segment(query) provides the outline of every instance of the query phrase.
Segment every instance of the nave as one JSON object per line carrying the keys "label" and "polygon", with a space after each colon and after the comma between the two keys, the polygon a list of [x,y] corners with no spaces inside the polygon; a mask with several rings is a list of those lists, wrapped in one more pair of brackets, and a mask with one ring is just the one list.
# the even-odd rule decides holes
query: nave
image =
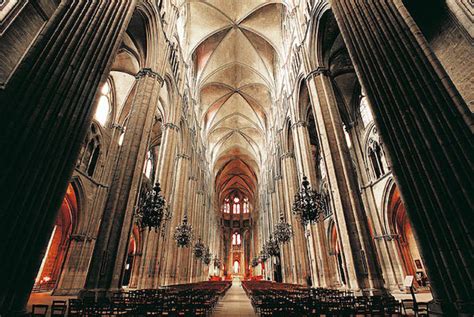
{"label": "nave", "polygon": [[474,183],[473,100],[474,57],[472,12],[462,0],[45,0],[30,1],[0,0],[0,316],[24,316],[42,303],[51,311],[81,315],[164,315],[257,314],[264,315],[359,314],[411,314],[410,305],[434,316],[474,316],[472,219]]}

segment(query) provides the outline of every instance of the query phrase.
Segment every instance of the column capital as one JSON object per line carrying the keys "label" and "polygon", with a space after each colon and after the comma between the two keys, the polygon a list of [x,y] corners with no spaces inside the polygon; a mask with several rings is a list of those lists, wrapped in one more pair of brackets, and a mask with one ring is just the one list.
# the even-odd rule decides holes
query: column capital
{"label": "column capital", "polygon": [[172,129],[178,131],[179,131],[179,127],[176,125],[170,122],[168,122],[163,125],[165,129]]}
{"label": "column capital", "polygon": [[299,121],[298,121],[291,125],[291,128],[294,129],[298,128],[299,127],[306,127],[308,126],[308,122],[301,120]]}
{"label": "column capital", "polygon": [[140,69],[135,77],[137,79],[139,79],[146,76],[153,78],[159,81],[161,86],[162,84],[163,86],[164,81],[163,77],[158,73],[153,71],[151,68],[144,68]]}
{"label": "column capital", "polygon": [[287,153],[283,153],[280,157],[281,159],[294,158],[294,153],[292,152],[285,152]]}
{"label": "column capital", "polygon": [[306,75],[306,80],[310,80],[313,76],[320,76],[318,75],[330,76],[331,74],[330,70],[326,67],[320,66],[315,69],[309,72],[307,76]]}
{"label": "column capital", "polygon": [[399,238],[399,235],[397,234],[384,234],[382,235],[374,236],[374,240],[385,240],[390,241],[395,240]]}
{"label": "column capital", "polygon": [[177,158],[180,159],[185,159],[189,160],[192,158],[188,155],[183,153],[181,154],[177,154]]}

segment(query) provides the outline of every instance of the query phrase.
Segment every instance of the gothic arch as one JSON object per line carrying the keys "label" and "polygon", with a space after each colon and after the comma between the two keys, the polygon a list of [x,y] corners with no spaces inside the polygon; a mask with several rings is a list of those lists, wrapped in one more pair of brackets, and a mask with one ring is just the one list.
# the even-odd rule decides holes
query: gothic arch
{"label": "gothic arch", "polygon": [[36,277],[33,291],[52,291],[57,287],[61,277],[63,268],[67,255],[72,237],[76,235],[80,211],[79,210],[79,193],[77,190],[77,182],[73,182],[68,185],[64,198],[55,221],[54,227],[47,246],[44,252],[44,256]]}
{"label": "gothic arch", "polygon": [[415,285],[420,286],[426,286],[427,278],[424,262],[421,257],[420,251],[417,242],[416,236],[411,223],[408,217],[406,209],[397,186],[392,177],[387,183],[384,194],[383,205],[385,228],[388,236],[395,241],[401,262],[403,267],[404,275],[411,275],[415,277]]}
{"label": "gothic arch", "polygon": [[376,181],[381,178],[389,172],[388,167],[380,138],[377,132],[377,128],[373,121],[368,127],[364,139],[364,162],[366,170],[368,174],[368,178],[372,181]]}

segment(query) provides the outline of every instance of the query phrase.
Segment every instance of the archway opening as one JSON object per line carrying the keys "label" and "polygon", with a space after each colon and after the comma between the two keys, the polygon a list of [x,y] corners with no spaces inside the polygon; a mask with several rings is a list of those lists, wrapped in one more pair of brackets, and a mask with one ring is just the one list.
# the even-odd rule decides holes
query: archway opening
{"label": "archway opening", "polygon": [[33,292],[46,292],[55,289],[61,275],[61,272],[70,242],[70,238],[74,227],[78,209],[77,196],[76,192],[72,185],[69,184],[55,223],[48,245],[34,284]]}
{"label": "archway opening", "polygon": [[330,228],[330,252],[334,259],[336,269],[337,269],[338,284],[345,285],[346,285],[346,280],[344,266],[342,256],[339,245],[338,240],[338,236],[336,227],[333,221]]}
{"label": "archway opening", "polygon": [[405,275],[413,275],[417,287],[427,287],[428,281],[426,272],[412,227],[408,218],[404,204],[400,197],[400,193],[396,185],[394,185],[390,195],[389,206],[389,213],[392,229],[397,238],[397,246],[402,262]]}
{"label": "archway opening", "polygon": [[134,235],[132,234],[130,238],[127,255],[127,259],[126,260],[124,273],[122,283],[123,286],[128,286],[130,283],[131,276],[134,263],[134,257],[136,253],[137,244]]}

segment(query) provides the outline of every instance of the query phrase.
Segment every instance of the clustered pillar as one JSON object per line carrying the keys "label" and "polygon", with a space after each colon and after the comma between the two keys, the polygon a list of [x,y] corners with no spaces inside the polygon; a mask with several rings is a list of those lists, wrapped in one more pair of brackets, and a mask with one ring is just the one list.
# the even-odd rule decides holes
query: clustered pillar
{"label": "clustered pillar", "polygon": [[137,75],[135,93],[128,98],[132,98],[132,106],[128,121],[123,143],[121,147],[114,175],[107,199],[86,283],[86,289],[105,295],[108,290],[121,289],[122,278],[131,230],[133,222],[146,152],[148,151],[148,142],[156,111],[160,88],[163,82],[162,77],[148,68],[144,68]]}
{"label": "clustered pillar", "polygon": [[0,101],[2,105],[1,134],[1,162],[3,170],[0,186],[2,195],[0,210],[2,214],[0,254],[4,260],[1,265],[0,312],[7,314],[24,309],[52,229],[82,142],[92,118],[94,96],[101,81],[106,73],[135,7],[136,1],[94,2],[63,1],[31,47],[5,88],[0,90]]}
{"label": "clustered pillar", "polygon": [[404,6],[401,0],[377,0],[367,1],[345,0],[332,0],[333,11],[359,78],[371,103],[377,126],[391,160],[391,165],[418,240],[431,283],[434,299],[431,310],[448,315],[472,315],[473,305],[472,225],[473,159],[472,119],[467,107]]}

